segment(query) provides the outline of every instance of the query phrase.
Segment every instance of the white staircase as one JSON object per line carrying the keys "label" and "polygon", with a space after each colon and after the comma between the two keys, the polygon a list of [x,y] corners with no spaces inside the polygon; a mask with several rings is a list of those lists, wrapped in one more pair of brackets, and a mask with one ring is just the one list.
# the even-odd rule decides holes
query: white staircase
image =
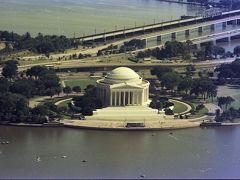
{"label": "white staircase", "polygon": [[99,109],[96,111],[95,111],[93,116],[87,116],[86,119],[93,120],[122,120],[120,121],[127,120],[137,120],[135,121],[144,120],[161,120],[166,118],[166,117],[163,112],[160,112],[159,114],[158,110],[154,109],[144,106],[127,106],[125,107],[109,107],[101,109]]}

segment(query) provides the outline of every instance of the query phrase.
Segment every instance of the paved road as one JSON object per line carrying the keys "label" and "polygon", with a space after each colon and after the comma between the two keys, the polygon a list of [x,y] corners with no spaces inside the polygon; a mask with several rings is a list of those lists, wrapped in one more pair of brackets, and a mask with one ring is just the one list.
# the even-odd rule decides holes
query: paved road
{"label": "paved road", "polygon": [[190,64],[193,64],[199,67],[212,67],[216,66],[220,64],[226,63],[230,63],[236,59],[234,58],[225,58],[227,59],[222,59],[206,61],[195,63],[185,63],[187,62],[181,63],[150,63],[152,62],[144,63],[135,63],[131,62],[127,63],[109,63],[101,62],[98,60],[85,61],[79,60],[74,60],[62,61],[61,63],[57,62],[44,63],[32,64],[19,66],[19,71],[22,71],[27,69],[33,66],[42,65],[52,65],[56,68],[78,68],[76,67],[83,68],[92,68],[111,67],[117,67],[121,66],[134,67],[150,68],[152,67],[159,66],[182,67],[186,66]]}

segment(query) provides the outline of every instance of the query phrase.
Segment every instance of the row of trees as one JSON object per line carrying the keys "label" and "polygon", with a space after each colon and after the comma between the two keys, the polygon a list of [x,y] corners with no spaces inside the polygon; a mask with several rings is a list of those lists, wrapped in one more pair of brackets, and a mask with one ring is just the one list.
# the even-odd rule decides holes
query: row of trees
{"label": "row of trees", "polygon": [[5,41],[7,42],[7,46],[6,47],[2,52],[6,52],[18,50],[29,50],[33,52],[42,53],[46,54],[52,52],[63,52],[67,49],[74,47],[75,47],[79,44],[73,40],[66,37],[62,35],[63,36],[51,35],[53,36],[48,35],[44,35],[40,33],[35,37],[32,37],[30,33],[28,32],[23,35],[20,35],[13,32],[4,31],[0,31],[0,39],[1,41]]}
{"label": "row of trees", "polygon": [[138,39],[134,39],[127,42],[123,42],[125,43],[120,47],[119,53],[123,53],[129,51],[133,51],[139,49],[141,49],[145,47],[145,44],[143,40]]}
{"label": "row of trees", "polygon": [[235,100],[230,96],[226,96],[228,97],[218,97],[217,99],[218,103],[218,107],[219,105],[222,109],[225,105],[225,110],[227,110],[230,104],[231,105]]}
{"label": "row of trees", "polygon": [[69,94],[73,92],[78,93],[82,92],[81,91],[81,87],[79,86],[69,87],[71,86],[67,86],[63,88],[63,92],[66,94]]}
{"label": "row of trees", "polygon": [[230,64],[223,64],[219,67],[214,70],[219,73],[218,76],[219,79],[234,78],[240,78],[240,59],[237,59]]}
{"label": "row of trees", "polygon": [[210,43],[204,43],[204,45],[200,48],[202,49],[197,49],[189,39],[188,41],[184,42],[173,41],[169,41],[165,43],[164,47],[160,48],[158,47],[154,49],[149,49],[145,51],[140,51],[137,55],[138,58],[144,58],[152,56],[158,59],[172,58],[175,57],[181,57],[184,59],[190,59],[192,55],[193,56],[194,56],[200,60],[204,60],[208,58],[213,58],[213,57],[217,58],[218,54],[219,55],[223,56],[225,53],[225,49],[221,47],[217,46],[214,46],[213,43],[209,42]]}
{"label": "row of trees", "polygon": [[59,79],[53,69],[49,69],[43,66],[39,66],[33,67],[29,69],[25,72],[19,75],[17,71],[17,65],[16,61],[6,61],[3,67],[2,73],[3,77],[0,78],[0,121],[8,121],[16,123],[22,122],[33,123],[42,123],[53,120],[60,117],[56,107],[48,105],[41,105],[34,108],[29,108],[28,103],[28,98],[38,95],[38,96],[47,95],[52,96],[61,92],[61,86],[59,82]]}
{"label": "row of trees", "polygon": [[36,107],[32,108],[29,107],[29,103],[27,98],[26,97],[22,95],[9,92],[5,92],[7,93],[0,93],[0,122],[5,122],[18,123],[22,122],[26,123],[30,123],[39,124],[44,123],[58,119],[62,118],[61,117],[60,113],[61,109],[52,104],[40,105]]}
{"label": "row of trees", "polygon": [[240,118],[240,108],[238,109],[231,108],[228,110],[224,111],[221,115],[216,118],[216,121],[220,122],[229,121],[233,122],[235,119]]}
{"label": "row of trees", "polygon": [[164,47],[160,48],[158,47],[154,49],[149,49],[145,51],[140,51],[137,55],[138,58],[144,58],[152,56],[158,59],[170,58],[180,56],[184,58],[185,59],[189,58],[192,46],[192,45],[191,41],[183,42],[173,41],[169,41],[165,43]]}
{"label": "row of trees", "polygon": [[168,67],[157,67],[151,70],[151,75],[156,75],[161,82],[161,87],[165,87],[168,90],[182,92],[186,95],[193,95],[200,96],[200,95],[205,99],[210,97],[214,98],[217,94],[217,86],[209,79],[205,77],[204,77],[197,79],[192,80],[191,73],[196,69],[190,65],[185,69],[187,69],[186,74],[188,74],[187,76],[183,76],[172,69]]}
{"label": "row of trees", "polygon": [[60,81],[54,70],[55,69],[48,69],[47,67],[41,66],[36,66],[29,69],[24,73],[19,76],[17,74],[17,66],[14,61],[7,61],[4,65],[3,67],[2,74],[4,77],[0,78],[0,92],[4,93],[9,92],[19,94],[21,94],[28,98],[38,95],[39,96],[45,95],[50,96],[52,96],[60,93],[62,89],[61,88]]}
{"label": "row of trees", "polygon": [[40,124],[62,118],[61,117],[60,113],[62,110],[53,104],[49,103],[45,105],[40,105],[36,107],[32,108],[29,107],[29,103],[27,98],[26,97],[22,95],[9,92],[4,92],[6,93],[0,93],[0,122],[22,123],[29,123]]}

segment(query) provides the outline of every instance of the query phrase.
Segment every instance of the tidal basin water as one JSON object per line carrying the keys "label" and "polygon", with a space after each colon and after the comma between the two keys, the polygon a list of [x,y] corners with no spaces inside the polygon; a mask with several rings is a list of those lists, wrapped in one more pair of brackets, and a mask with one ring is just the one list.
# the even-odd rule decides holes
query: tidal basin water
{"label": "tidal basin water", "polygon": [[155,0],[40,0],[0,0],[0,30],[7,30],[21,33],[30,32],[34,34],[41,32],[45,34],[63,34],[73,38],[74,35],[79,36],[90,34],[98,33],[111,30],[127,28],[155,22],[160,22],[178,18],[183,15],[194,15],[202,9],[201,7],[191,6],[172,3],[162,2]]}
{"label": "tidal basin water", "polygon": [[141,174],[147,178],[240,178],[240,145],[239,141],[240,133],[240,127],[212,128],[196,128],[172,131],[173,135],[168,131],[135,132],[113,131],[100,131],[60,128],[25,128],[0,126],[0,141],[10,141],[9,145],[0,145],[0,178],[104,178],[140,178]]}

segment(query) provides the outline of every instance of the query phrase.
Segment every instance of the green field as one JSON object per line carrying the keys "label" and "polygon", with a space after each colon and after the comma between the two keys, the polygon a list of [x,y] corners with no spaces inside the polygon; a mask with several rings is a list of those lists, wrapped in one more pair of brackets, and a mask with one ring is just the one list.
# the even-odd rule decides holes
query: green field
{"label": "green field", "polygon": [[184,104],[177,102],[174,101],[173,104],[174,102],[174,107],[173,112],[176,113],[181,113],[187,110],[187,108]]}
{"label": "green field", "polygon": [[204,108],[200,110],[193,115],[191,115],[191,118],[198,118],[203,116],[207,114],[208,112],[208,110],[205,106]]}
{"label": "green field", "polygon": [[80,80],[68,80],[64,81],[66,86],[74,87],[75,86],[80,86],[83,91],[87,86],[88,85],[94,85],[96,84],[96,80],[84,79]]}
{"label": "green field", "polygon": [[68,107],[68,103],[69,103],[73,100],[68,100],[66,101],[65,101],[59,104],[58,106],[61,107]]}

